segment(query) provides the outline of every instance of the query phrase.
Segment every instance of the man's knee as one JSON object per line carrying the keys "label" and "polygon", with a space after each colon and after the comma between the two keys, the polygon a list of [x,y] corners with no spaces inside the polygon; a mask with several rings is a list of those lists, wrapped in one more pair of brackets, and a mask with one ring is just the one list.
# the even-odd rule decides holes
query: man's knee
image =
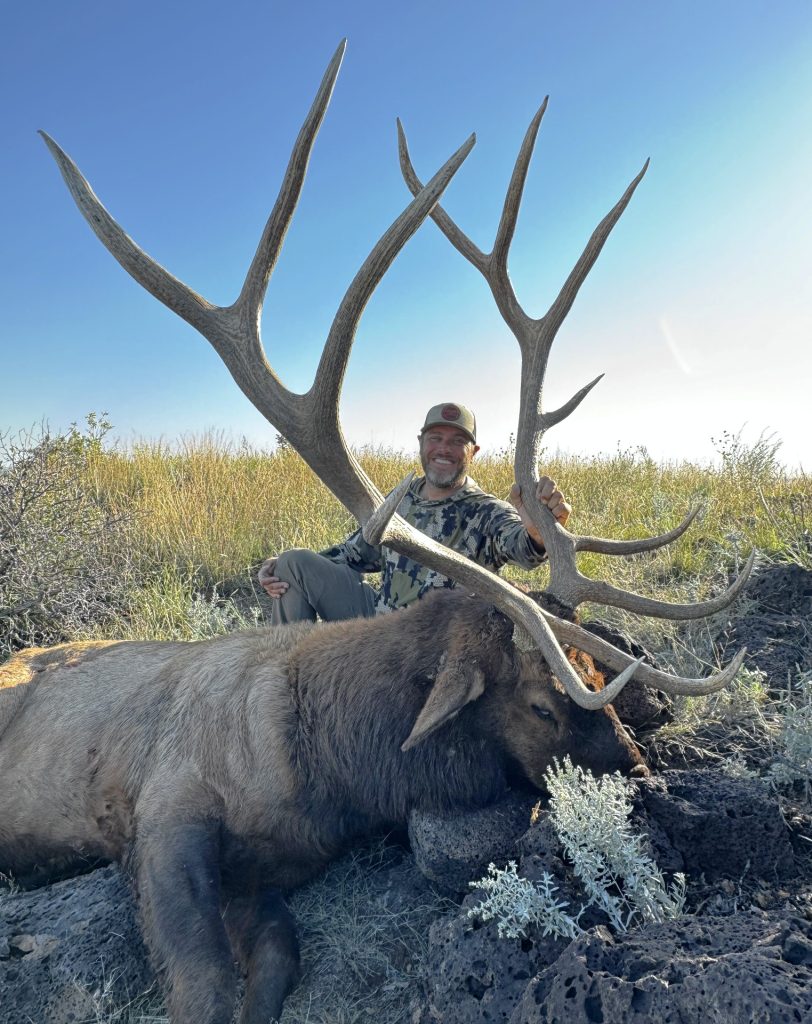
{"label": "man's knee", "polygon": [[326,560],[321,555],[308,549],[291,549],[280,554],[277,560],[275,574],[281,581],[300,583],[303,579],[317,571]]}
{"label": "man's knee", "polygon": [[290,586],[276,606],[276,621],[296,621],[317,616],[328,621],[374,615],[374,592],[364,583],[362,575],[341,563],[335,563],[322,555],[307,549],[293,549],[280,555],[276,566],[275,575]]}

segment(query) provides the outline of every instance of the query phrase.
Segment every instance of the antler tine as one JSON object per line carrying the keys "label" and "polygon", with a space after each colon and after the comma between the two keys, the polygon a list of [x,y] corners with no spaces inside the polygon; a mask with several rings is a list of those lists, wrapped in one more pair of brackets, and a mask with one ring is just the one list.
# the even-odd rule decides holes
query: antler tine
{"label": "antler tine", "polygon": [[296,139],[276,202],[266,224],[236,305],[245,308],[247,315],[254,317],[258,337],[262,306],[269,281],[300,196],[313,146],[330,101],[346,49],[346,37],[339,44],[326,70],[316,96]]}
{"label": "antler tine", "polygon": [[650,165],[648,158],[642,168],[632,181],[616,204],[596,227],[581,255],[544,318],[543,343],[547,347],[551,346],[557,332],[570,309],[580,288],[596,261],[613,228],[628,205],[631,198]]}
{"label": "antler tine", "polygon": [[172,275],[140,249],[106,210],[74,162],[46,132],[40,130],[40,134],[56,162],[77,206],[101,242],[128,273],[152,295],[201,332],[208,327],[217,308]]}
{"label": "antler tine", "polygon": [[545,413],[539,413],[535,434],[541,435],[570,415],[591,391],[603,378],[605,374],[601,373],[572,396],[569,400],[556,410]]}
{"label": "antler tine", "polygon": [[[472,135],[449,159],[377,242],[350,284],[334,318],[310,391],[302,398],[301,411],[287,436],[318,476],[363,525],[383,498],[346,445],[340,425],[338,407],[342,384],[359,320],[373,291],[404,245],[423,222],[474,145],[476,138]],[[293,440],[297,437],[303,438],[299,444]],[[271,419],[270,409],[265,415]]]}
{"label": "antler tine", "polygon": [[544,381],[550,350],[557,333],[579,290],[601,251],[609,235],[625,209],[649,165],[648,159],[642,169],[629,185],[621,198],[595,228],[586,246],[558,295],[541,319],[528,322],[524,335],[520,336],[514,323],[508,323],[516,335],[522,352],[522,371],[519,418],[517,433],[515,462],[516,478],[522,488],[523,498],[546,543],[554,517],[544,515],[535,497],[533,485],[537,477],[537,465],[543,436],[546,430],[562,420],[576,408],[600,378],[585,386],[562,407],[546,415],[541,408]]}
{"label": "antler tine", "polygon": [[656,536],[633,540],[622,541],[582,535],[573,535],[575,552],[583,551],[603,554],[618,555],[627,555],[651,551],[670,544],[684,534],[690,525],[702,509],[701,504],[693,508],[679,525],[666,533]]}
{"label": "antler tine", "polygon": [[417,195],[375,246],[353,279],[337,311],[319,365],[313,390],[320,406],[336,406],[350,351],[359,319],[375,288],[406,242],[415,232],[432,210],[451,179],[474,146],[476,138],[473,133]]}
{"label": "antler tine", "polygon": [[598,602],[627,610],[639,614],[667,619],[690,620],[705,617],[718,612],[732,603],[745,587],[755,561],[756,552],[753,550],[740,574],[729,588],[715,597],[705,601],[687,604],[678,604],[652,599],[617,588],[603,581],[590,579],[579,574],[577,580],[571,582],[572,592],[577,595],[574,607],[586,601]]}
{"label": "antler tine", "polygon": [[[741,648],[722,671],[700,678],[675,676],[644,663],[640,664],[635,673],[635,679],[644,685],[676,695],[701,696],[723,689],[734,679],[746,655],[746,648]],[[542,613],[560,642],[584,651],[616,671],[622,671],[637,662],[630,656],[578,624],[555,616],[546,611]],[[608,698],[605,703],[612,702]]]}
{"label": "antler tine", "polygon": [[[432,212],[432,218],[455,248],[478,269],[484,273],[487,257],[457,226],[442,207],[438,204]],[[398,117],[397,123],[400,165],[404,180],[414,196],[424,187],[416,174],[410,158],[404,129]]]}
{"label": "antler tine", "polygon": [[528,127],[517,157],[508,187],[493,247],[489,256],[487,279],[498,307],[506,322],[514,332],[524,355],[532,322],[519,304],[509,277],[507,264],[510,246],[514,235],[528,170],[543,117],[547,108],[549,97],[546,97]]}
{"label": "antler tine", "polygon": [[548,106],[549,96],[546,96],[527,129],[511,177],[506,194],[502,212],[491,254],[493,260],[503,268],[506,268],[508,253],[514,234],[529,166],[542,120]]}
{"label": "antler tine", "polygon": [[543,535],[549,556],[550,578],[546,592],[573,610],[586,601],[607,604],[640,614],[671,619],[694,619],[713,614],[730,604],[743,590],[755,561],[756,551],[752,551],[741,573],[727,590],[713,599],[693,604],[676,604],[648,598],[613,586],[605,581],[590,579],[579,572],[576,563],[576,550],[587,550],[617,555],[652,550],[670,543],[684,532],[699,510],[695,508],[678,527],[666,534],[634,541],[613,541],[571,534],[556,521],[549,510],[537,502],[533,493],[531,515],[544,522]]}

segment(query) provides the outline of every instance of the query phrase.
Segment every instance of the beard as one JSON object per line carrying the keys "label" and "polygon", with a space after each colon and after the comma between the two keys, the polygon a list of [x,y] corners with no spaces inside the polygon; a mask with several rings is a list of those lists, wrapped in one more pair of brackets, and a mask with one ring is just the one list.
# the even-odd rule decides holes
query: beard
{"label": "beard", "polygon": [[420,454],[422,467],[427,481],[433,487],[445,489],[458,488],[465,482],[472,459],[468,452],[462,455],[457,465],[451,465],[442,468],[429,464],[422,450]]}

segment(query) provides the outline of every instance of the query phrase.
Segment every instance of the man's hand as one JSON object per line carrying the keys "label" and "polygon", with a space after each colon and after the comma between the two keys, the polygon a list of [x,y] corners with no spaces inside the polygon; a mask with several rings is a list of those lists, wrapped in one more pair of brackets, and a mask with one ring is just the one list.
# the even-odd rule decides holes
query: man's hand
{"label": "man's hand", "polygon": [[570,505],[566,501],[563,494],[557,487],[556,483],[550,477],[542,476],[538,482],[536,490],[536,497],[538,501],[548,507],[560,525],[565,526],[572,510]]}
{"label": "man's hand", "polygon": [[[549,508],[560,525],[565,526],[571,512],[571,507],[566,501],[563,494],[552,479],[546,476],[542,476],[537,483],[536,492],[536,497],[539,502]],[[526,509],[522,498],[520,486],[515,481],[507,498],[514,506],[531,538],[539,547],[543,548],[544,544],[539,531],[532,522]]]}
{"label": "man's hand", "polygon": [[264,561],[258,572],[258,582],[270,597],[279,599],[286,592],[289,587],[288,583],[280,580],[275,574],[277,561],[279,556],[274,556]]}

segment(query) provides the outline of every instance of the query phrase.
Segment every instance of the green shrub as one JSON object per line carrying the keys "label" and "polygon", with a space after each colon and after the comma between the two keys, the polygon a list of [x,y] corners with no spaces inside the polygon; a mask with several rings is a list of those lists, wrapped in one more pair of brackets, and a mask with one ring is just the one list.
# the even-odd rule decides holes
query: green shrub
{"label": "green shrub", "polygon": [[74,638],[119,614],[134,583],[129,540],[132,515],[108,507],[91,486],[89,470],[92,461],[99,456],[109,423],[91,415],[83,432],[74,425],[66,434],[52,434],[45,426],[19,435],[0,434],[0,658],[26,646],[54,643]]}

